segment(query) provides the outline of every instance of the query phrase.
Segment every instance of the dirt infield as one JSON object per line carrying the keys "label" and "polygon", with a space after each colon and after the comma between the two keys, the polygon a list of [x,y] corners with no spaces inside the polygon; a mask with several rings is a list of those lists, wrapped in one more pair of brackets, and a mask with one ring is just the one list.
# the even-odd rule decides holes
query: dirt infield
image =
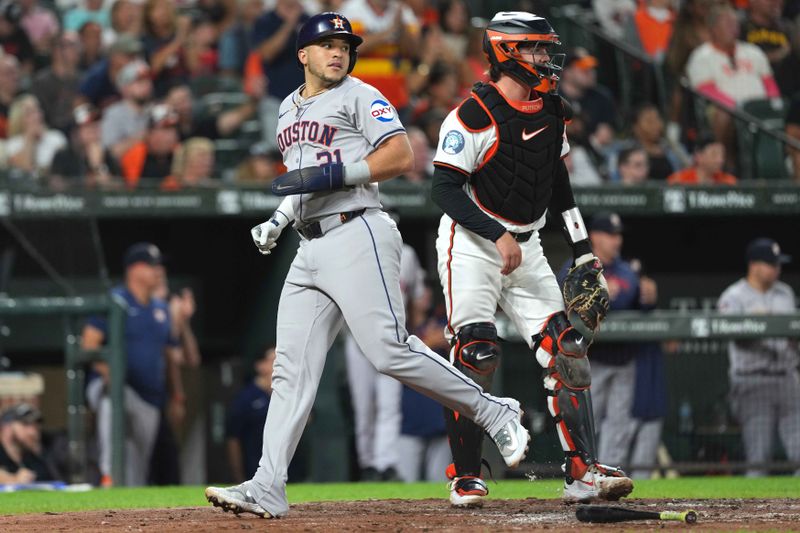
{"label": "dirt infield", "polygon": [[0,532],[38,531],[149,532],[173,531],[190,532],[248,530],[252,529],[276,531],[462,531],[466,525],[472,531],[504,531],[537,529],[566,530],[651,530],[669,528],[714,531],[746,530],[751,531],[800,531],[800,500],[635,500],[625,507],[647,510],[696,510],[700,518],[694,527],[675,522],[641,521],[618,524],[582,524],[575,519],[575,507],[556,500],[488,500],[482,510],[454,510],[443,500],[388,500],[310,503],[295,505],[287,517],[276,520],[263,520],[251,515],[236,516],[213,508],[193,508],[101,511],[5,516],[0,516]]}

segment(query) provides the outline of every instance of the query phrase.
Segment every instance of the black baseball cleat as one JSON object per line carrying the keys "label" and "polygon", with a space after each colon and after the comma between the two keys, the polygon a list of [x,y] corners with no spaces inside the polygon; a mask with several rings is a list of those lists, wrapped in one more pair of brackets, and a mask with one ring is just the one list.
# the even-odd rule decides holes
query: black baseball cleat
{"label": "black baseball cleat", "polygon": [[262,518],[272,518],[272,515],[257,503],[250,493],[244,483],[239,485],[225,488],[219,487],[210,487],[206,488],[205,493],[206,499],[216,507],[220,507],[226,512],[230,511],[237,515],[245,512],[254,514]]}

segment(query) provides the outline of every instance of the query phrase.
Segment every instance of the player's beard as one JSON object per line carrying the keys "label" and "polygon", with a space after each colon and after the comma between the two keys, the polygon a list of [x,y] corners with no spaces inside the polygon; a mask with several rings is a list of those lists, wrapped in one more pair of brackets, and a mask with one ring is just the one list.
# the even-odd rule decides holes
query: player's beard
{"label": "player's beard", "polygon": [[327,75],[324,71],[324,69],[320,69],[316,68],[312,63],[308,65],[310,74],[318,78],[321,82],[321,86],[328,88],[340,82],[347,74],[345,67],[342,70],[342,74],[337,77]]}

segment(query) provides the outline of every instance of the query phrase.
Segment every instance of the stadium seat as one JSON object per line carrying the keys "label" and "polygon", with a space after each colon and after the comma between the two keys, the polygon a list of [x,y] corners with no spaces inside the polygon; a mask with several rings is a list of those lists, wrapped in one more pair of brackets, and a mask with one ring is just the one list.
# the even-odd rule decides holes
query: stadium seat
{"label": "stadium seat", "polygon": [[221,113],[237,107],[246,103],[251,99],[243,93],[227,92],[214,92],[205,95],[200,98],[200,106],[203,112],[209,115],[217,115]]}
{"label": "stadium seat", "polygon": [[[786,164],[786,157],[783,144],[778,140],[763,132],[753,123],[745,123],[737,120],[736,125],[738,142],[740,147],[739,154],[740,165],[742,170],[742,178],[751,179],[786,179],[788,175]],[[784,101],[782,106],[776,106],[768,99],[760,99],[747,102],[742,105],[742,110],[760,120],[763,126],[771,130],[783,131],[785,124],[785,116],[788,106]]]}
{"label": "stadium seat", "polygon": [[240,163],[244,161],[249,155],[249,148],[250,142],[243,142],[236,139],[219,139],[214,142],[215,150],[215,173],[222,181],[231,182],[234,178],[236,169]]}
{"label": "stadium seat", "polygon": [[262,137],[261,125],[259,121],[254,118],[243,123],[236,134],[236,138],[241,141],[249,143],[254,143],[260,141]]}
{"label": "stadium seat", "polygon": [[204,96],[210,93],[218,92],[241,93],[243,89],[241,80],[228,77],[218,76],[202,76],[191,79],[190,84],[193,94],[198,97]]}

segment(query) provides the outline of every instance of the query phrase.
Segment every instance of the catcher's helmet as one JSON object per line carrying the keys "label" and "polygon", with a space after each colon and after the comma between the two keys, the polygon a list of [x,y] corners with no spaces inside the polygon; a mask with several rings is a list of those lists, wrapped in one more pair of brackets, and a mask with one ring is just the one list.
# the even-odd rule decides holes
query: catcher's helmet
{"label": "catcher's helmet", "polygon": [[363,42],[362,38],[353,33],[350,22],[343,15],[333,12],[324,12],[313,16],[303,24],[298,33],[296,48],[296,52],[305,47],[315,42],[327,37],[337,37],[346,39],[350,44],[350,60],[348,70],[348,74],[353,71],[357,58],[357,47]]}
{"label": "catcher's helmet", "polygon": [[[552,47],[561,44],[558,36],[545,18],[526,12],[498,12],[490,22],[484,33],[483,48],[490,65],[528,85],[540,92],[555,92],[564,58],[564,53],[555,54],[550,51]],[[536,47],[545,47],[550,58],[546,63],[535,63],[522,58],[519,47],[523,43],[532,44]]]}

